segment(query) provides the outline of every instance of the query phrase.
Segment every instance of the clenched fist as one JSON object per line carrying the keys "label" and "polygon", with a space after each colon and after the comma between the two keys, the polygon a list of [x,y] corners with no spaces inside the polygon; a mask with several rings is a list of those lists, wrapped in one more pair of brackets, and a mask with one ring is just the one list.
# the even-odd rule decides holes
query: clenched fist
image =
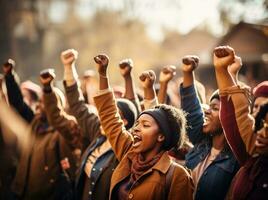
{"label": "clenched fist", "polygon": [[231,65],[235,60],[235,54],[234,49],[228,46],[219,46],[214,49],[214,64],[215,68],[222,68],[227,69],[229,65]]}
{"label": "clenched fist", "polygon": [[125,59],[121,61],[120,61],[119,65],[120,69],[120,72],[123,77],[126,77],[130,75],[132,69],[134,64],[133,63],[132,59]]}
{"label": "clenched fist", "polygon": [[104,54],[100,54],[100,55],[94,57],[94,61],[96,62],[97,66],[98,73],[102,76],[106,76],[108,64],[109,64],[109,58],[108,56]]}
{"label": "clenched fist", "polygon": [[6,76],[8,74],[11,73],[15,66],[15,61],[11,59],[8,59],[7,62],[6,61],[3,65],[3,71]]}
{"label": "clenched fist", "polygon": [[40,80],[41,84],[45,85],[49,84],[54,80],[56,76],[54,70],[55,69],[53,69],[49,68],[51,69],[46,69],[40,72]]}
{"label": "clenched fist", "polygon": [[183,57],[182,61],[183,65],[182,66],[182,71],[185,72],[191,72],[195,70],[198,66],[199,62],[199,57],[193,55],[189,55],[184,57]]}
{"label": "clenched fist", "polygon": [[72,65],[78,57],[78,52],[76,50],[72,49],[68,49],[68,50],[62,52],[61,55],[61,60],[64,66],[67,67],[71,67]]}
{"label": "clenched fist", "polygon": [[168,65],[168,66],[163,67],[160,73],[159,80],[160,83],[166,83],[170,81],[176,74],[176,67],[172,65]]}
{"label": "clenched fist", "polygon": [[152,70],[146,70],[148,71],[144,71],[139,77],[140,80],[143,88],[152,88],[155,82],[156,76],[154,71]]}

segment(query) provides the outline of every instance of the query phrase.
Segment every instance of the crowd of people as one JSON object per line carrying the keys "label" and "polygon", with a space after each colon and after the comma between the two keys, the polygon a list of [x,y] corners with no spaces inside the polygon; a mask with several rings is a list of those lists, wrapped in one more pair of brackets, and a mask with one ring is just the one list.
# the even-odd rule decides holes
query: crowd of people
{"label": "crowd of people", "polygon": [[[64,92],[55,86],[55,69],[47,69],[40,72],[40,86],[30,81],[20,83],[18,75],[15,70],[15,60],[9,59],[2,64],[3,73],[0,77],[0,200],[76,200],[135,199],[139,200],[186,199],[206,200],[225,199],[239,200],[248,199],[260,200],[268,198],[268,81],[262,82],[253,89],[238,79],[238,74],[242,66],[242,60],[230,46],[219,46],[214,49],[213,61],[218,88],[206,102],[204,86],[195,79],[195,71],[198,70],[199,58],[192,55],[183,57],[180,66],[166,65],[160,72],[158,88],[156,84],[156,76],[154,70],[146,70],[139,77],[142,93],[138,93],[132,73],[133,63],[132,59],[124,59],[119,64],[118,70],[125,83],[123,93],[110,85],[108,71],[109,57],[103,53],[93,58],[96,64],[96,75],[98,79],[98,89],[89,81],[79,77],[76,69],[77,51],[73,49],[64,50],[60,56],[64,70],[63,81]],[[168,95],[169,84],[178,70],[182,70],[181,82],[173,87],[174,94]]]}

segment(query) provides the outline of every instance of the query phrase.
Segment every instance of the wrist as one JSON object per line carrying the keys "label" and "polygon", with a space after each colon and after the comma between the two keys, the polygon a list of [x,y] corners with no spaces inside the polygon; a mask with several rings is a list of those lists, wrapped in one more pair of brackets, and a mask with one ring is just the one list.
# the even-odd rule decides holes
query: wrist
{"label": "wrist", "polygon": [[43,89],[44,93],[48,93],[52,92],[52,82],[48,82],[50,83],[43,84]]}
{"label": "wrist", "polygon": [[101,72],[100,74],[99,72],[99,77],[102,78],[107,78],[107,73],[105,72]]}

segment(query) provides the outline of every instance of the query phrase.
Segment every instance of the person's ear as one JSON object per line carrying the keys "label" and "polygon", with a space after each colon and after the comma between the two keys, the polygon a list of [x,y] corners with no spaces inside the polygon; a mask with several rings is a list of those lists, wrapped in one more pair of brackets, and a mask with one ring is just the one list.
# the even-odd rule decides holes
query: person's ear
{"label": "person's ear", "polygon": [[157,139],[158,142],[163,142],[165,140],[165,136],[163,134],[159,134],[158,138]]}

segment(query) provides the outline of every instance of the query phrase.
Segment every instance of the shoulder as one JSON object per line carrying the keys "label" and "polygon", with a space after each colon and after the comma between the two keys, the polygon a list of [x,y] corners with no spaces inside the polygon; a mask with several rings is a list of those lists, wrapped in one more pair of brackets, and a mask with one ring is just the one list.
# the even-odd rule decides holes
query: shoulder
{"label": "shoulder", "polygon": [[181,165],[177,163],[173,162],[172,161],[171,168],[173,165],[174,169],[174,175],[172,176],[182,176],[186,178],[191,178],[191,172],[188,168]]}

